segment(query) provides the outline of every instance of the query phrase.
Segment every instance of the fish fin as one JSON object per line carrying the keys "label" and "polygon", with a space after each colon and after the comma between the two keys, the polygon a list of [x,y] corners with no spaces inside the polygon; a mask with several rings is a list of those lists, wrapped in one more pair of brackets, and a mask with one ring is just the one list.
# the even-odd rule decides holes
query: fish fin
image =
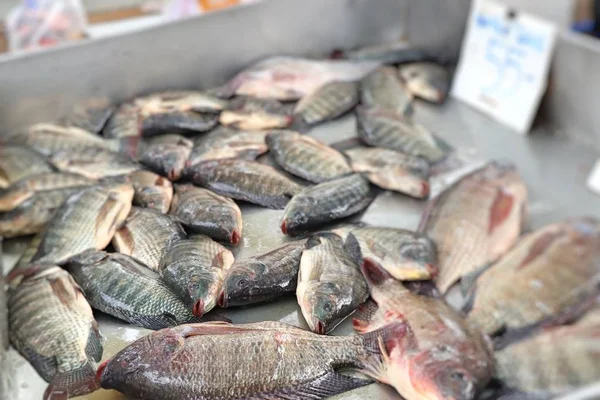
{"label": "fish fin", "polygon": [[308,239],[305,246],[306,246],[306,249],[310,249],[317,246],[321,244],[321,240],[320,239],[321,235],[313,235],[308,238]]}
{"label": "fish fin", "polygon": [[65,306],[70,308],[72,304],[72,299],[78,295],[83,295],[83,290],[71,279],[72,284],[71,288],[67,287],[63,279],[49,278],[48,281],[53,292],[57,297]]}
{"label": "fish fin", "polygon": [[356,378],[344,375],[335,371],[331,371],[311,381],[303,383],[297,386],[290,388],[284,388],[268,393],[262,393],[257,396],[251,397],[251,399],[268,399],[297,400],[323,399],[370,384],[372,380]]}
{"label": "fish fin", "polygon": [[62,373],[57,373],[52,380],[44,393],[43,400],[65,400],[71,397],[80,396],[91,393],[99,388],[95,378],[96,374],[96,370],[92,363],[88,362],[83,366],[73,371]]}
{"label": "fish fin", "polygon": [[515,204],[515,200],[513,196],[507,193],[503,190],[499,188],[491,208],[490,213],[490,217],[488,231],[490,234],[494,232],[496,228],[500,226],[510,215],[511,210]]}
{"label": "fish fin", "polygon": [[107,253],[103,251],[91,250],[87,250],[82,253],[76,255],[72,257],[68,260],[68,264],[72,265],[85,266],[90,266],[98,263],[108,257]]}
{"label": "fish fin", "polygon": [[400,346],[405,347],[403,344],[408,338],[411,344],[414,340],[414,336],[410,328],[406,323],[398,321],[371,332],[362,335],[364,346],[369,354],[365,358],[361,360],[362,364],[361,372],[382,383],[389,383],[387,371],[387,367],[390,361],[390,354],[395,347]]}
{"label": "fish fin", "polygon": [[[95,239],[104,238],[110,236],[110,232],[115,232],[117,228],[116,224],[120,222],[118,217],[126,206],[118,199],[116,194],[110,193],[106,199],[97,215],[95,226]],[[97,246],[100,248],[106,247],[106,245],[111,242],[109,237],[108,243],[106,243],[102,246]]]}
{"label": "fish fin", "polygon": [[362,141],[358,138],[349,138],[351,139],[346,139],[329,145],[329,147],[341,152],[352,149],[353,148],[360,147],[364,147],[364,145]]}
{"label": "fish fin", "polygon": [[474,282],[472,287],[471,287],[470,291],[466,296],[466,298],[461,308],[461,311],[466,314],[470,313],[474,306],[475,301],[477,292],[477,289],[476,282]]}
{"label": "fish fin", "polygon": [[454,170],[456,170],[465,166],[465,161],[454,155],[450,155],[446,157],[430,166],[430,178],[436,176],[444,174]]}
{"label": "fish fin", "polygon": [[363,334],[367,332],[369,327],[369,323],[374,315],[378,309],[377,303],[371,299],[369,299],[359,306],[354,314],[354,317],[352,321],[353,326],[355,331],[360,334]]}
{"label": "fish fin", "polygon": [[432,136],[435,142],[438,147],[443,152],[447,154],[454,152],[454,147],[447,142],[445,140],[434,134]]}
{"label": "fish fin", "polygon": [[121,253],[127,255],[131,255],[133,252],[133,245],[134,241],[133,236],[127,225],[125,225],[117,231],[112,240],[113,246],[115,246],[116,250]]}
{"label": "fish fin", "polygon": [[192,324],[182,325],[172,328],[171,329],[177,332],[181,337],[186,338],[197,336],[230,334],[263,331],[266,329],[261,329],[239,325],[234,325],[228,322],[216,321],[214,322],[209,322]]}
{"label": "fish fin", "polygon": [[375,261],[368,257],[364,258],[361,266],[361,270],[369,286],[378,286],[389,279],[393,279],[393,277]]}
{"label": "fish fin", "polygon": [[202,316],[201,321],[204,322],[220,322],[231,323],[232,321],[227,317],[221,314],[217,313],[213,311],[209,313]]}
{"label": "fish fin", "polygon": [[55,267],[55,265],[49,264],[31,264],[24,268],[14,268],[5,276],[5,280],[8,284],[13,281],[19,277],[23,277],[21,281],[35,275],[41,271],[50,268]]}
{"label": "fish fin", "polygon": [[362,261],[362,253],[359,241],[351,231],[348,235],[344,244],[344,249],[359,265]]}
{"label": "fish fin", "polygon": [[495,263],[491,262],[479,267],[475,270],[467,274],[462,276],[460,284],[461,291],[464,296],[468,296],[474,288],[476,282],[478,278]]}

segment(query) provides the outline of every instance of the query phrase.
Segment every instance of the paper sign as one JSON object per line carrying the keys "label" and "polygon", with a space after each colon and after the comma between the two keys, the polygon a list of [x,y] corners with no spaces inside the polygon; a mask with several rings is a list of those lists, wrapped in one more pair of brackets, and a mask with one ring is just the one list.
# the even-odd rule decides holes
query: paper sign
{"label": "paper sign", "polygon": [[595,192],[595,193],[600,194],[600,160],[598,160],[590,173],[589,177],[587,182],[588,188]]}
{"label": "paper sign", "polygon": [[460,59],[451,94],[521,133],[527,133],[530,129],[547,85],[547,79],[556,37],[556,27],[549,23],[490,0],[479,0],[474,2],[471,10]]}

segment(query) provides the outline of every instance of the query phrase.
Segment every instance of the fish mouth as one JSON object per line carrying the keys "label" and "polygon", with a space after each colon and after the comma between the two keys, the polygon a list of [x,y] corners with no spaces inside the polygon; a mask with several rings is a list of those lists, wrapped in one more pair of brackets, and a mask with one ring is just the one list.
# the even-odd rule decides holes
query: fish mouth
{"label": "fish mouth", "polygon": [[282,220],[281,226],[281,230],[284,235],[287,235],[287,222],[285,219],[283,222]]}
{"label": "fish mouth", "polygon": [[101,386],[101,382],[102,376],[110,360],[106,360],[100,364],[96,372],[95,378],[98,385]]}
{"label": "fish mouth", "polygon": [[198,299],[194,304],[192,310],[193,315],[198,316],[196,317],[201,317],[204,315],[205,307],[205,303],[203,299]]}
{"label": "fish mouth", "polygon": [[241,235],[239,231],[238,230],[234,230],[231,235],[231,236],[230,240],[233,245],[238,245],[240,241],[241,237]]}
{"label": "fish mouth", "polygon": [[434,279],[438,276],[439,272],[439,268],[436,266],[438,265],[430,264],[429,263],[425,265],[426,270],[427,270],[431,277],[430,279]]}
{"label": "fish mouth", "polygon": [[227,301],[226,297],[225,292],[224,290],[221,290],[218,296],[217,301],[217,305],[222,308],[226,308],[227,306]]}
{"label": "fish mouth", "polygon": [[315,329],[315,333],[325,335],[326,333],[326,327],[324,323],[322,321],[318,320],[317,320],[314,325]]}

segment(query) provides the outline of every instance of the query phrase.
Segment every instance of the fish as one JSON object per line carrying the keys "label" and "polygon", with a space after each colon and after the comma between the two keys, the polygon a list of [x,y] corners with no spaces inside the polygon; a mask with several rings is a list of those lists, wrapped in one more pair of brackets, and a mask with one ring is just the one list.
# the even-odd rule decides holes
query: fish
{"label": "fish", "polygon": [[266,139],[269,150],[277,164],[286,171],[297,176],[314,183],[320,183],[345,176],[352,173],[351,169],[343,155],[338,151],[315,139],[293,131],[274,131],[269,134]]}
{"label": "fish", "polygon": [[295,293],[297,286],[297,280],[301,257],[306,245],[306,239],[289,242],[266,253],[255,256],[237,260],[225,275],[223,287],[219,297],[219,307],[225,307],[242,306],[269,301],[288,293]]}
{"label": "fish", "polygon": [[221,125],[241,130],[262,130],[288,127],[292,121],[292,116],[289,115],[288,108],[276,100],[270,99],[263,99],[244,96],[240,96],[230,101],[228,108],[220,113],[219,120]]}
{"label": "fish", "polygon": [[35,195],[36,193],[56,189],[76,187],[82,188],[93,184],[93,181],[79,175],[67,173],[61,173],[49,172],[29,176],[22,179],[4,190],[0,189],[0,212],[10,211]]}
{"label": "fish", "polygon": [[274,56],[260,61],[239,73],[220,90],[222,96],[241,95],[273,99],[281,101],[293,101],[298,100],[324,85],[334,81],[356,81],[361,79],[379,65],[377,62],[353,62],[334,60],[316,60],[293,57]]}
{"label": "fish", "polygon": [[383,383],[393,386],[402,397],[408,400],[435,399],[456,399],[471,400],[486,387],[494,373],[494,360],[491,345],[481,332],[471,325],[442,299],[436,299],[412,293],[376,264],[364,263],[361,269],[369,286],[371,295],[376,305],[376,310],[359,310],[353,324],[356,331],[360,334],[376,331],[385,325],[403,323],[405,326],[404,335],[399,335],[394,343],[389,344],[383,356],[385,367],[373,368],[367,375]]}
{"label": "fish", "polygon": [[140,170],[132,172],[128,176],[130,181],[134,189],[133,205],[140,207],[154,209],[165,214],[169,211],[173,197],[174,188],[171,182],[166,178],[149,171]]}
{"label": "fish", "polygon": [[265,139],[268,132],[252,131],[239,131],[225,127],[218,127],[206,135],[195,139],[193,148],[188,161],[189,166],[194,166],[202,161],[233,158],[238,158],[250,160],[255,160],[258,156],[267,152],[268,148]]}
{"label": "fish", "polygon": [[185,323],[198,321],[191,311],[162,281],[158,274],[150,270],[130,257],[122,254],[99,251],[89,251],[74,258],[66,266],[76,282],[82,287],[87,299],[93,308],[137,326],[155,330],[178,325]]}
{"label": "fish", "polygon": [[71,126],[79,128],[95,134],[100,134],[114,111],[115,107],[108,98],[102,97],[91,97],[75,105],[71,112],[63,118],[59,120],[58,125]]}
{"label": "fish", "polygon": [[130,212],[122,227],[117,230],[112,240],[112,244],[118,252],[129,256],[153,270],[158,271],[162,260],[172,243],[186,238],[186,234],[181,225],[170,217],[155,210],[136,207],[132,207]]}
{"label": "fish", "polygon": [[424,61],[431,59],[431,55],[424,50],[412,46],[406,41],[398,41],[396,42],[374,45],[348,51],[336,51],[333,58],[343,58],[351,60],[364,61],[377,61],[386,64],[400,64]]}
{"label": "fish", "polygon": [[60,151],[50,156],[49,160],[55,168],[61,171],[81,175],[93,180],[98,180],[103,178],[124,175],[143,169],[141,165],[135,162],[125,155],[99,148],[91,147],[75,150],[66,150]]}
{"label": "fish", "polygon": [[462,178],[429,203],[422,217],[419,230],[435,242],[438,248],[439,274],[435,281],[440,292],[445,293],[458,280],[480,267],[497,259],[515,244],[525,222],[527,199],[527,188],[514,165],[493,161],[480,169]]}
{"label": "fish", "polygon": [[175,185],[175,194],[170,208],[169,215],[193,232],[204,234],[215,240],[234,245],[238,245],[242,237],[242,231],[243,227],[241,210],[234,201],[203,188],[188,185]]}
{"label": "fish", "polygon": [[46,228],[38,251],[32,261],[41,264],[54,264],[59,265],[65,262],[70,258],[85,251],[93,249],[100,250],[108,246],[115,233],[129,213],[134,193],[133,187],[128,183],[107,183],[100,185],[89,187],[73,195],[61,206]]}
{"label": "fish", "polygon": [[321,334],[329,333],[351,314],[355,311],[358,306],[366,301],[369,296],[367,284],[356,261],[345,251],[341,237],[331,233],[324,233],[312,236],[307,240],[306,247],[301,257],[296,294],[301,311],[311,331]]}
{"label": "fish", "polygon": [[160,273],[164,282],[184,303],[190,307],[194,315],[201,317],[216,306],[218,297],[222,289],[224,273],[234,264],[234,256],[230,250],[204,235],[194,235],[188,239],[182,240],[171,244],[161,264]]}
{"label": "fish", "polygon": [[445,145],[422,125],[416,123],[397,112],[375,108],[371,109],[357,107],[357,128],[359,137],[366,143],[374,147],[379,147],[398,151],[410,155],[426,159],[430,163],[436,163],[447,157],[448,151]]}
{"label": "fish", "polygon": [[302,190],[302,186],[296,183],[272,167],[253,161],[238,159],[224,159],[204,161],[195,165],[191,171],[190,178],[193,183],[211,190],[223,196],[256,204],[267,208],[278,209],[283,209],[291,198]]}
{"label": "fish", "polygon": [[17,262],[11,270],[5,277],[5,283],[12,289],[16,288],[25,279],[27,270],[30,266],[33,258],[37,252],[43,236],[41,232],[32,237],[24,251],[21,254]]}
{"label": "fish", "polygon": [[281,231],[288,236],[319,227],[325,224],[357,213],[367,208],[373,199],[368,182],[365,178],[358,174],[354,174],[349,176],[336,179],[308,188],[294,196],[285,208],[281,223]]}
{"label": "fish", "polygon": [[548,319],[554,317],[600,293],[600,221],[592,218],[575,218],[548,225],[526,235],[509,251],[475,280],[472,306],[468,316],[469,321],[486,333],[490,335],[503,331],[527,330]]}
{"label": "fish", "polygon": [[84,395],[94,391],[98,388],[95,378],[96,367],[102,356],[104,339],[100,333],[90,306],[84,297],[81,289],[67,272],[56,266],[34,266],[27,271],[28,275],[19,286],[12,291],[8,300],[10,341],[15,349],[28,360],[42,378],[50,383],[43,395],[44,400]]}
{"label": "fish", "polygon": [[0,188],[7,188],[13,184],[29,176],[53,172],[52,166],[46,161],[44,157],[28,147],[15,145],[0,145]]}
{"label": "fish", "polygon": [[358,104],[359,98],[358,84],[356,82],[338,81],[332,81],[321,86],[305,96],[297,103],[294,109],[294,126],[299,129],[298,127],[307,128],[323,122],[332,120],[337,118],[354,108]]}
{"label": "fish", "polygon": [[418,199],[424,199],[428,197],[430,193],[430,173],[429,164],[425,159],[393,150],[375,147],[373,148],[360,147],[345,151],[344,153],[350,161],[351,166],[354,172],[365,174],[371,183],[384,189],[394,191],[405,194]]}
{"label": "fish", "polygon": [[413,104],[413,99],[410,93],[405,88],[398,75],[398,70],[393,67],[382,66],[375,70],[365,77],[360,83],[360,101],[363,107],[368,108],[374,108],[395,113],[402,115],[410,116],[414,113]]}
{"label": "fish", "polygon": [[261,323],[234,325],[220,323],[190,324],[155,332],[131,344],[98,368],[97,376],[101,386],[106,389],[113,389],[142,400],[161,399],[165,400],[188,399],[321,399],[365,385],[372,381],[340,374],[339,370],[344,367],[360,371],[365,363],[377,363],[381,355],[379,342],[384,347],[403,328],[397,324],[364,336],[331,336],[319,335],[279,322],[259,322]]}
{"label": "fish", "polygon": [[192,141],[179,135],[167,134],[151,138],[146,140],[138,151],[138,160],[143,164],[153,171],[168,178],[173,181],[180,180],[193,147]]}
{"label": "fish", "polygon": [[443,103],[447,96],[450,87],[449,78],[449,74],[446,68],[434,62],[420,62],[404,65],[399,68],[399,75],[404,82],[407,90],[414,96],[433,103],[439,104]]}

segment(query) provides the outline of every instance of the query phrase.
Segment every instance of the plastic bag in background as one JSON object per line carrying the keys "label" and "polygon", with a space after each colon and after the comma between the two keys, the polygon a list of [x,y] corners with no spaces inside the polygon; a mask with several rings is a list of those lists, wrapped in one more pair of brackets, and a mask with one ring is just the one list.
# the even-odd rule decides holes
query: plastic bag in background
{"label": "plastic bag in background", "polygon": [[27,50],[56,45],[68,41],[80,39],[86,37],[87,19],[86,14],[80,0],[23,0],[20,5],[12,9],[7,18],[6,23],[10,50]]}

